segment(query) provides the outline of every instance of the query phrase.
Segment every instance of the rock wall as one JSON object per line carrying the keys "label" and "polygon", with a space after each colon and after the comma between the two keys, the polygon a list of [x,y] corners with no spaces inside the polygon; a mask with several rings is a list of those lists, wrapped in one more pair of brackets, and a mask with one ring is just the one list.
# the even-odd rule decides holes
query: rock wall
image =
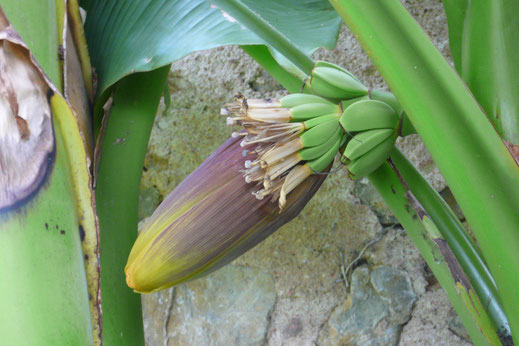
{"label": "rock wall", "polygon": [[[298,218],[282,228],[260,245],[226,267],[204,278],[164,291],[142,297],[147,345],[315,345],[464,345],[470,342],[446,296],[415,247],[367,180],[351,181],[343,170],[332,174]],[[234,93],[239,90],[248,97],[281,97],[287,92],[257,64],[237,47],[226,47],[193,54],[173,64],[169,78],[171,105],[167,111],[162,104],[155,122],[145,163],[141,192],[140,217],[144,220],[173,188],[232,133],[219,113],[220,106],[231,100]],[[385,88],[384,82],[347,28],[342,28],[337,48],[332,51],[319,50],[314,57],[340,64],[356,74],[365,84],[375,88]],[[446,22],[440,0],[403,1],[445,56],[449,60]],[[440,192],[445,189],[445,184],[417,136],[410,136],[398,144]]]}

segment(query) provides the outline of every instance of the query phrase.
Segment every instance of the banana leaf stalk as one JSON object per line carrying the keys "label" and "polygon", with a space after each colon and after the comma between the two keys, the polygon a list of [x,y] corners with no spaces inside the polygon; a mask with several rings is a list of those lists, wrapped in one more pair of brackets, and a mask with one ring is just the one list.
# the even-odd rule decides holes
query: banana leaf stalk
{"label": "banana leaf stalk", "polygon": [[359,40],[403,107],[416,130],[420,135],[451,189],[475,235],[494,278],[516,342],[519,331],[519,314],[513,303],[519,300],[519,277],[515,274],[519,265],[519,236],[516,228],[519,223],[519,167],[490,122],[463,82],[430,41],[427,36],[398,0],[377,1],[369,0],[364,1],[332,0],[333,5]]}
{"label": "banana leaf stalk", "polygon": [[241,171],[250,155],[244,156],[240,138],[230,138],[221,146],[179,185],[160,205],[144,227],[132,250],[125,270],[128,285],[138,292],[147,293],[167,288],[185,281],[201,277],[225,265],[258,244],[280,227],[297,216],[318,189],[326,177],[325,175],[314,175],[307,179],[288,195],[287,207],[280,213],[277,203],[273,203],[270,196],[259,201],[252,193],[262,188],[254,184],[246,183]]}
{"label": "banana leaf stalk", "polygon": [[[92,227],[93,208],[91,204],[85,150],[74,114],[55,86],[59,78],[57,60],[50,58],[38,44],[28,44],[16,33],[19,27],[28,43],[44,41],[48,44],[47,50],[57,52],[57,42],[53,38],[56,10],[53,2],[38,2],[40,11],[26,11],[17,4],[3,2],[7,14],[12,21],[11,25],[0,6],[0,238],[0,332],[3,344],[13,345],[28,344],[61,344],[88,345],[96,343],[98,329],[90,320],[89,297],[93,308],[98,308],[95,296],[88,294],[82,244]],[[26,23],[47,23],[38,27],[39,32],[27,29]],[[49,67],[44,72],[39,66]]]}

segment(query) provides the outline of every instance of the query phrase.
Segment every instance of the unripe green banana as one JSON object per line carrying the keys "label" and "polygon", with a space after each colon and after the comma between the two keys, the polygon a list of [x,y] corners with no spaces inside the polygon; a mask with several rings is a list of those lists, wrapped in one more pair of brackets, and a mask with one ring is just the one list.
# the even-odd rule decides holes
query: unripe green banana
{"label": "unripe green banana", "polygon": [[382,101],[370,100],[362,100],[348,106],[342,115],[339,122],[342,128],[348,133],[355,132],[365,131],[373,129],[392,129],[396,130],[398,126],[399,120],[398,116],[393,108]]}
{"label": "unripe green banana", "polygon": [[335,69],[343,72],[349,75],[353,78],[359,81],[359,79],[353,74],[349,71],[345,69],[340,66],[326,61],[319,60],[315,62],[314,67],[326,67]]}
{"label": "unripe green banana", "polygon": [[[392,107],[396,112],[400,120],[399,129],[399,136],[404,137],[411,134],[416,134],[416,131],[413,126],[409,120],[402,107],[396,98],[392,93],[384,91],[374,89],[370,94],[370,98],[374,100],[378,100],[386,103]],[[344,106],[343,104],[343,109],[347,109]]]}
{"label": "unripe green banana", "polygon": [[292,108],[301,105],[305,104],[318,103],[325,104],[334,105],[334,103],[323,98],[312,94],[295,93],[285,96],[280,99],[280,104],[282,108]]}
{"label": "unripe green banana", "polygon": [[351,105],[359,101],[364,100],[368,100],[370,99],[368,95],[363,95],[365,96],[362,96],[346,100],[341,101],[340,104],[342,109],[345,110]]}
{"label": "unripe green banana", "polygon": [[303,123],[304,125],[305,130],[307,130],[316,126],[326,121],[333,120],[335,120],[338,124],[338,115],[336,114],[326,114],[328,115],[324,115],[313,118],[308,120]]}
{"label": "unripe green banana", "polygon": [[309,103],[295,106],[290,109],[291,118],[290,121],[295,122],[303,121],[314,118],[320,116],[330,114],[336,114],[337,118],[340,114],[340,108],[338,104],[328,103]]}
{"label": "unripe green banana", "polygon": [[355,160],[369,151],[388,138],[396,135],[395,130],[389,129],[375,129],[361,132],[357,134],[349,141],[343,154],[349,161]]}
{"label": "unripe green banana", "polygon": [[345,141],[345,136],[343,133],[336,141],[331,148],[329,148],[327,152],[316,159],[307,162],[307,163],[313,172],[321,172],[331,163],[332,163],[340,147]]}
{"label": "unripe green banana", "polygon": [[299,153],[301,160],[307,161],[315,159],[325,154],[335,143],[338,140],[343,136],[344,132],[338,127],[335,132],[330,138],[320,145],[312,147],[300,149]]}
{"label": "unripe green banana", "polygon": [[316,146],[322,144],[334,134],[336,130],[339,126],[337,119],[331,119],[323,122],[302,133],[300,136],[304,148]]}
{"label": "unripe green banana", "polygon": [[[388,158],[389,154],[393,147],[397,137],[396,132],[394,135],[389,137],[385,140],[373,148],[363,155],[359,157],[348,163],[348,169],[350,178],[355,180],[363,177],[371,173],[377,169]],[[344,162],[344,161],[341,157],[341,161]]]}
{"label": "unripe green banana", "polygon": [[340,100],[350,99],[368,94],[368,89],[357,79],[348,72],[344,70],[331,67],[317,66],[312,71],[310,79],[306,81],[306,85],[312,93],[329,99]]}
{"label": "unripe green banana", "polygon": [[400,114],[404,112],[403,108],[394,95],[390,92],[385,91],[377,89],[373,89],[370,94],[370,99],[380,101],[385,103],[393,108],[397,114]]}

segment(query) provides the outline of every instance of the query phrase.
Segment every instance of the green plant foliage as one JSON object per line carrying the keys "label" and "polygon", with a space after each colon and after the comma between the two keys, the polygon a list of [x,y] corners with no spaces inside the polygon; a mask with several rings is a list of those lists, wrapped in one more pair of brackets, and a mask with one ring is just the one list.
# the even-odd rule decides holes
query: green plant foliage
{"label": "green plant foliage", "polygon": [[449,43],[457,71],[467,83],[472,92],[487,114],[500,134],[506,139],[517,145],[519,141],[519,79],[519,66],[518,62],[519,48],[517,41],[519,34],[519,2],[514,0],[471,1],[464,0],[444,0],[443,4],[447,15],[449,30]]}
{"label": "green plant foliage", "polygon": [[[459,264],[449,251],[448,247],[443,246],[444,240],[437,228],[438,224],[431,220],[418,203],[410,207],[410,195],[400,179],[391,168],[389,164],[385,163],[369,176],[370,181],[391,208],[393,212],[425,259],[428,265],[446,292],[451,302],[461,319],[473,342],[477,345],[485,345],[498,344],[497,335],[477,297],[469,297],[472,292],[470,285],[463,285],[464,272],[457,270]],[[415,171],[413,166],[403,162],[399,167],[404,167],[408,170]],[[421,209],[418,214],[414,209]]]}
{"label": "green plant foliage", "polygon": [[[5,142],[9,121],[2,124],[2,155],[12,156],[11,165],[3,166],[0,172],[3,182],[9,170],[19,168],[28,172],[35,169],[30,162],[37,162],[37,150],[33,151],[34,156],[29,159],[21,154],[26,143],[49,134],[52,139],[51,151],[45,159],[45,169],[38,185],[24,200],[0,210],[0,334],[5,345],[37,344],[54,345],[58,344],[89,345],[95,343],[90,314],[84,259],[81,244],[82,212],[76,203],[79,198],[75,175],[75,169],[86,171],[86,158],[77,123],[66,103],[55,87],[42,78],[43,73],[28,57],[26,48],[38,59],[39,66],[45,67],[45,74],[55,85],[60,85],[60,69],[58,61],[58,39],[55,1],[32,0],[21,6],[19,2],[3,0],[1,4],[16,32],[20,31],[24,43],[18,39],[12,28],[4,29],[7,23],[0,9],[0,27],[2,31],[2,95],[14,81],[24,87],[14,89],[19,117],[24,118],[29,128],[40,128],[41,132],[29,132],[26,140],[22,139],[17,147],[7,146]],[[30,109],[30,99],[42,92],[46,103],[39,103],[37,109]],[[75,158],[71,158],[69,149],[74,147],[79,142],[83,151],[75,152]],[[17,181],[7,184],[7,191],[17,187]],[[43,153],[48,147],[41,140],[39,148]],[[7,118],[13,116],[3,108],[2,117]],[[87,189],[89,181],[82,181]],[[25,88],[31,83],[35,88]],[[11,54],[3,54],[7,48]],[[45,126],[48,115],[49,127]],[[0,194],[6,196],[4,189]]]}
{"label": "green plant foliage", "polygon": [[[437,226],[443,237],[457,259],[461,268],[471,282],[470,289],[474,288],[490,319],[494,324],[494,329],[498,331],[501,338],[511,337],[510,329],[493,279],[476,244],[472,240],[459,220],[443,199],[398,149],[394,148],[391,154],[391,159],[414,196],[426,211]],[[487,334],[491,327],[484,325],[480,329]],[[479,323],[484,320],[474,319]],[[479,316],[483,314],[478,311]]]}
{"label": "green plant foliage", "polygon": [[[124,76],[136,71],[149,71],[177,60],[192,52],[230,44],[252,45],[266,43],[251,30],[245,30],[228,11],[221,10],[217,5],[234,6],[223,1],[187,0],[145,0],[108,0],[92,2],[90,6],[86,5],[88,12],[85,28],[93,64],[98,75],[98,95]],[[242,0],[236,2],[254,12],[296,45],[307,55],[320,46],[334,48],[340,25],[340,18],[327,1],[317,0],[297,1],[299,0],[265,1]],[[279,20],[279,12],[284,14],[283,20]]]}
{"label": "green plant foliage", "polygon": [[109,118],[105,121],[104,133],[100,143],[102,150],[97,177],[96,198],[100,229],[101,251],[101,284],[103,315],[103,343],[110,345],[138,345],[144,343],[140,297],[127,287],[124,273],[124,269],[131,247],[137,236],[138,208],[138,198],[140,182],[147,145],[154,119],[169,69],[169,65],[151,72],[135,74],[124,79],[117,85]]}
{"label": "green plant foliage", "polygon": [[[17,0],[2,0],[0,4],[8,19],[16,29],[18,33],[28,46],[43,69],[50,78],[53,83],[61,90],[61,83],[58,60],[58,54],[56,49],[58,37],[58,29],[56,19],[56,1],[31,0],[24,3],[23,10],[20,10],[20,2]],[[35,25],[25,25],[29,20]]]}
{"label": "green plant foliage", "polygon": [[332,2],[345,21],[355,34],[398,99],[433,157],[464,213],[479,243],[498,288],[513,334],[519,332],[519,314],[514,305],[519,299],[519,277],[515,274],[519,265],[519,235],[516,228],[519,223],[519,168],[493,127],[460,78],[440,54],[423,31],[398,0],[374,1],[333,0]]}

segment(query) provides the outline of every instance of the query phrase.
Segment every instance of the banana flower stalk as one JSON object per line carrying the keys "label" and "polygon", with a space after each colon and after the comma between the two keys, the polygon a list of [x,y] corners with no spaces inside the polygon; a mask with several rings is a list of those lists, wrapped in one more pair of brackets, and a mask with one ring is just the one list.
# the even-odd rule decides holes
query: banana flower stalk
{"label": "banana flower stalk", "polygon": [[281,212],[270,194],[261,200],[254,196],[263,188],[260,182],[247,182],[244,178],[244,161],[256,159],[254,152],[246,151],[240,146],[241,138],[230,138],[221,146],[179,185],[171,192],[146,223],[131,251],[125,271],[127,284],[137,292],[148,293],[167,288],[183,282],[201,277],[227,264],[258,244],[280,227],[297,216],[318,189],[326,177],[325,175],[313,175],[302,183],[287,196],[286,206]]}

